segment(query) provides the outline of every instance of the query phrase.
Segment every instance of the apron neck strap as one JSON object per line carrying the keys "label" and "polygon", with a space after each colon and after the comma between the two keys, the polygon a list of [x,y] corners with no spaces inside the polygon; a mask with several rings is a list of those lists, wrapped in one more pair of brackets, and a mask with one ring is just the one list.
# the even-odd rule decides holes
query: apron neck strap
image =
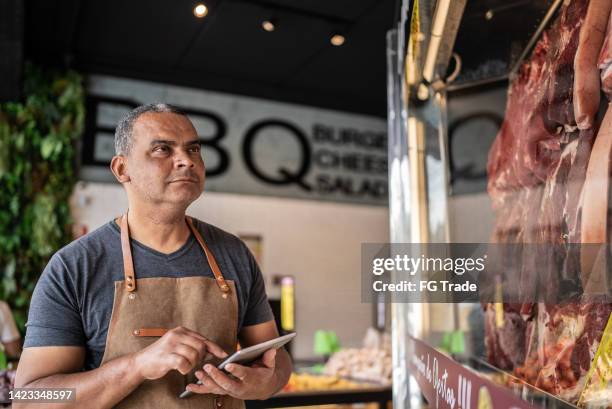
{"label": "apron neck strap", "polygon": [[130,240],[127,213],[122,216],[121,221],[121,244],[122,248],[124,271],[126,291],[131,292],[136,291],[136,282],[130,245]]}
{"label": "apron neck strap", "polygon": [[186,215],[186,220],[188,225],[204,252],[209,265],[215,277],[217,283],[219,287],[223,293],[229,293],[229,287],[226,282],[223,276],[214,256],[206,244],[203,238],[198,230],[194,226],[192,218]]}
{"label": "apron neck strap", "polygon": [[[120,225],[121,229],[121,242],[123,258],[125,285],[127,291],[132,292],[136,290],[136,281],[130,244],[130,238],[129,231],[128,218],[127,213],[122,216]],[[224,294],[228,293],[230,289],[223,276],[214,256],[206,244],[200,233],[195,227],[191,217],[186,216],[186,220],[189,227],[204,252],[209,265],[215,277],[215,279],[219,287]]]}

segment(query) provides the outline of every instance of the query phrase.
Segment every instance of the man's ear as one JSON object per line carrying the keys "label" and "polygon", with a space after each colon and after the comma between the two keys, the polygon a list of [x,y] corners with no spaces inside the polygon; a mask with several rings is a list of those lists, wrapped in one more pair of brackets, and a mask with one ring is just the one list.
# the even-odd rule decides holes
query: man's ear
{"label": "man's ear", "polygon": [[127,169],[127,158],[122,155],[115,155],[112,159],[110,164],[110,168],[116,179],[121,183],[129,182],[130,180]]}

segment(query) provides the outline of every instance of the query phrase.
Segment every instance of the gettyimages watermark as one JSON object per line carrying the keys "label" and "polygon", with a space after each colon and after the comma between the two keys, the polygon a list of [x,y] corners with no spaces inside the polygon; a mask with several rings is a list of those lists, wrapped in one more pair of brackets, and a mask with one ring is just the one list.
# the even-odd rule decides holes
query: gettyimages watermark
{"label": "gettyimages watermark", "polygon": [[516,303],[520,304],[541,302],[555,304],[574,302],[612,302],[612,254],[608,245],[590,244],[494,244],[486,243],[424,244],[368,243],[362,245],[361,279],[362,283],[362,302],[454,303],[471,302],[496,303]]}

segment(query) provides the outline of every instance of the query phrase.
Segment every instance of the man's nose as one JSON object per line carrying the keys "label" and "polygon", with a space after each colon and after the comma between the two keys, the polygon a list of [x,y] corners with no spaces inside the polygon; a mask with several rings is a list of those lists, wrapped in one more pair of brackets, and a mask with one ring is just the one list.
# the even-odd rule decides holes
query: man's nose
{"label": "man's nose", "polygon": [[184,151],[180,150],[178,151],[175,161],[175,165],[178,167],[193,167],[195,166],[194,162],[188,153]]}

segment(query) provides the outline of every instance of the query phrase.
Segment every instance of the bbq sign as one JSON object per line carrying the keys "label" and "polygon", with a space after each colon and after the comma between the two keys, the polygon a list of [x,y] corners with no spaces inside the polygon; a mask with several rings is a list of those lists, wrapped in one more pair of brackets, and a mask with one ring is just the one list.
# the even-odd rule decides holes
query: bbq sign
{"label": "bbq sign", "polygon": [[118,121],[126,112],[143,103],[164,102],[177,106],[187,113],[197,130],[200,137],[207,174],[206,190],[214,191],[381,205],[386,205],[388,197],[387,166],[387,141],[385,120],[377,118],[199,90],[103,76],[92,76],[89,83],[85,140],[83,147],[81,179],[96,181],[114,181],[107,166],[114,153],[114,130]]}

